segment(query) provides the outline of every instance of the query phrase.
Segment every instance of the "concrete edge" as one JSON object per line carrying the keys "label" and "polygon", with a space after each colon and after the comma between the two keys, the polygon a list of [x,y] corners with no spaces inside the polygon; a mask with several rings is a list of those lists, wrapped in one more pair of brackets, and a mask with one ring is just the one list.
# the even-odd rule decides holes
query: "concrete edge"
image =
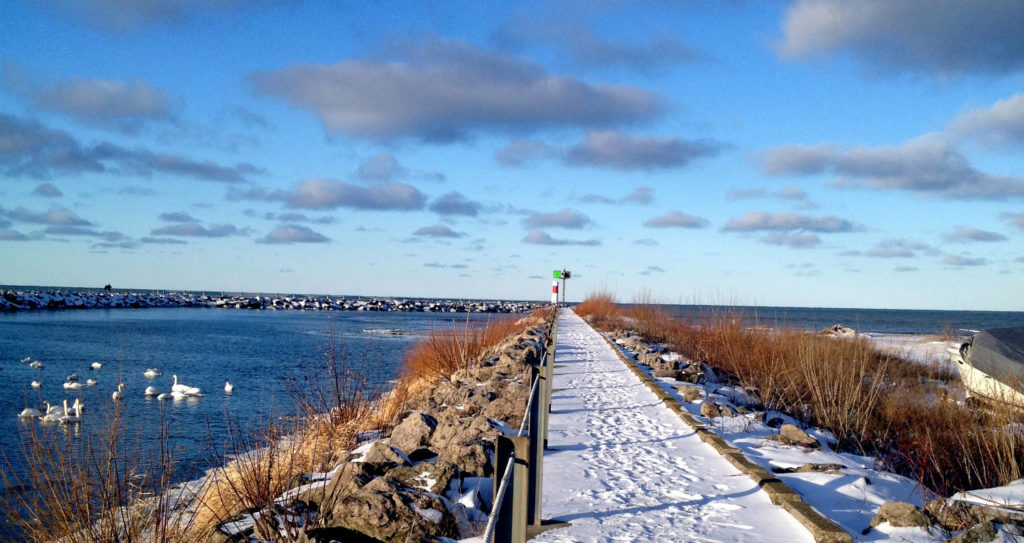
{"label": "concrete edge", "polygon": [[811,533],[817,543],[852,543],[852,537],[836,523],[823,515],[803,500],[799,494],[785,483],[763,468],[743,455],[741,450],[732,446],[725,440],[696,419],[674,398],[632,360],[626,358],[619,347],[604,334],[600,335],[626,366],[672,411],[697,433],[701,440],[708,444],[738,469],[747,475],[767,493],[773,504],[780,506]]}

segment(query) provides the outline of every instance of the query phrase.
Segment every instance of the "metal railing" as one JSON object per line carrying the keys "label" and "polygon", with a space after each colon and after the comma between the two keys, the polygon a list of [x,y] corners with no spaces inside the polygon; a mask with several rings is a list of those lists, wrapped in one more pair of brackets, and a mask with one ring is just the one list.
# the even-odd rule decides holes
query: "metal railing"
{"label": "metal railing", "polygon": [[551,385],[557,328],[557,316],[549,327],[542,356],[530,369],[530,393],[523,419],[516,436],[498,436],[495,445],[495,488],[492,503],[492,508],[482,539],[486,543],[525,543],[528,525],[537,525],[541,523],[541,507],[543,464],[543,452],[547,445],[547,427],[551,401]]}

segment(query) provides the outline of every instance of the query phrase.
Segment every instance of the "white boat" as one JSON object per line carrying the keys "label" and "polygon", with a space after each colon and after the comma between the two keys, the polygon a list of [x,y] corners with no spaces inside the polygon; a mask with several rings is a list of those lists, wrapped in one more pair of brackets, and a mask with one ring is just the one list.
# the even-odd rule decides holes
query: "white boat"
{"label": "white boat", "polygon": [[949,348],[948,351],[959,372],[968,397],[1013,405],[1024,409],[1024,327],[987,330],[977,333],[958,348]]}

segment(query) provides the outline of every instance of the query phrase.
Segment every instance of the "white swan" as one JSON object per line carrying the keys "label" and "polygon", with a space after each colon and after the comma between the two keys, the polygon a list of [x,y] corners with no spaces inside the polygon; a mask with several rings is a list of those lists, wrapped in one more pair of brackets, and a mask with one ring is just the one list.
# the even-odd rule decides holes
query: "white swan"
{"label": "white swan", "polygon": [[67,401],[65,398],[64,405],[65,415],[59,418],[59,422],[63,424],[76,423],[81,422],[80,406],[76,409],[69,410],[67,406]]}
{"label": "white swan", "polygon": [[180,391],[172,391],[171,394],[172,399],[177,401],[178,400],[182,400],[188,397],[189,396],[185,393]]}
{"label": "white swan", "polygon": [[200,395],[202,390],[197,387],[194,387],[178,383],[178,379],[176,375],[172,375],[174,382],[171,389],[172,393],[175,392],[179,392],[185,395]]}
{"label": "white swan", "polygon": [[224,387],[224,391],[229,394],[233,392],[234,388],[234,384],[233,386],[229,381],[227,381]]}
{"label": "white swan", "polygon": [[80,400],[76,398],[74,402],[69,409],[66,405],[66,400],[64,401],[64,405],[65,415],[72,416],[81,416],[83,409],[83,405]]}
{"label": "white swan", "polygon": [[26,407],[18,416],[20,418],[36,418],[42,416],[40,409]]}
{"label": "white swan", "polygon": [[54,414],[63,416],[64,412],[63,408],[59,405],[51,405],[48,401],[43,402],[44,411],[43,409],[45,415],[49,415]]}
{"label": "white swan", "polygon": [[161,372],[156,368],[149,368],[143,372],[144,377],[149,378],[154,378],[160,376]]}
{"label": "white swan", "polygon": [[76,390],[82,388],[82,383],[77,381],[67,381],[62,384],[64,389],[69,390]]}
{"label": "white swan", "polygon": [[149,386],[145,389],[144,394],[146,396],[156,396],[160,394],[160,392],[153,386]]}
{"label": "white swan", "polygon": [[66,381],[71,382],[75,382],[80,380],[80,376],[76,373],[72,373],[66,377]]}
{"label": "white swan", "polygon": [[91,378],[86,381],[86,385],[89,386],[96,386],[97,384],[97,379],[93,378]]}
{"label": "white swan", "polygon": [[94,370],[98,370],[102,368],[102,363],[98,362],[92,362],[90,366],[90,368]]}
{"label": "white swan", "polygon": [[36,360],[29,363],[30,368],[31,367],[36,368],[42,368],[43,364],[40,361]]}
{"label": "white swan", "polygon": [[26,357],[22,359],[19,361],[24,364],[32,361],[31,357]]}
{"label": "white swan", "polygon": [[114,401],[118,401],[122,399],[123,395],[123,390],[125,386],[124,383],[119,383],[117,390],[112,393],[112,398]]}
{"label": "white swan", "polygon": [[41,388],[42,384],[41,381],[37,380],[33,380],[31,383],[31,387],[34,388]]}
{"label": "white swan", "polygon": [[161,393],[157,396],[157,400],[163,401],[166,400],[171,399],[173,398],[172,394],[168,393],[164,392],[166,393]]}

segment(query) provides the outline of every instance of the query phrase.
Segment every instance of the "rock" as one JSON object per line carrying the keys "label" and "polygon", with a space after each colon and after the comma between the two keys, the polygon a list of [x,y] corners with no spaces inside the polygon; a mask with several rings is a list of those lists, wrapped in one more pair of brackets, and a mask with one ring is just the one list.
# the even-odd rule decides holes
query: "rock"
{"label": "rock", "polygon": [[490,458],[490,453],[493,449],[493,443],[482,441],[450,444],[438,450],[438,461],[449,462],[457,466],[464,476],[477,477],[490,477],[494,471]]}
{"label": "rock", "polygon": [[857,331],[839,324],[835,324],[818,332],[820,334],[835,337],[857,336],[858,332]]}
{"label": "rock", "polygon": [[708,418],[727,417],[735,417],[735,412],[728,406],[719,404],[710,399],[706,399],[701,406],[701,415],[702,415]]}
{"label": "rock", "polygon": [[982,520],[976,513],[975,507],[968,503],[959,501],[949,500],[942,498],[936,498],[925,505],[925,512],[929,515],[940,525],[946,529],[952,531],[961,530],[968,526],[973,525]]}
{"label": "rock", "polygon": [[877,514],[870,522],[870,527],[875,527],[884,522],[888,522],[892,527],[925,527],[931,525],[928,517],[918,508],[914,505],[906,502],[885,502],[880,508]]}
{"label": "rock", "polygon": [[506,397],[502,397],[490,402],[483,410],[481,414],[484,417],[503,421],[511,426],[518,426],[522,419],[525,403],[520,403]]}
{"label": "rock", "polygon": [[[375,478],[383,474],[382,465],[363,462],[349,462],[342,466],[328,483],[324,490],[325,496],[329,498],[339,497],[357,491]],[[387,463],[388,468],[393,467]]]}
{"label": "rock", "polygon": [[469,390],[467,386],[457,382],[453,383],[450,381],[442,381],[435,386],[432,399],[435,404],[441,406],[447,405],[454,406],[465,404],[469,397]]}
{"label": "rock", "polygon": [[824,464],[807,463],[795,468],[774,468],[771,470],[775,473],[798,473],[821,472],[835,473],[839,472],[845,467],[841,464],[829,463]]}
{"label": "rock", "polygon": [[319,528],[307,530],[300,534],[295,543],[329,543],[334,542],[357,543],[381,543],[381,540],[369,536],[360,532],[346,528],[340,527],[334,527],[330,528]]}
{"label": "rock", "polygon": [[679,370],[671,369],[667,367],[661,367],[653,371],[652,375],[656,378],[671,378],[677,380],[683,380],[684,376],[683,372]]}
{"label": "rock", "polygon": [[654,353],[642,353],[637,356],[637,361],[642,365],[652,367],[660,365],[662,361],[660,354]]}
{"label": "rock", "polygon": [[435,537],[458,537],[457,523],[449,513],[443,501],[439,496],[404,487],[395,487],[390,483],[376,485],[377,481],[393,479],[382,477],[355,493],[340,500],[335,506],[326,520],[329,526],[355,530],[378,540],[391,542],[426,541]]}
{"label": "rock", "polygon": [[780,432],[778,436],[781,441],[806,447],[817,448],[819,445],[817,440],[799,428],[791,424],[783,424],[779,427]]}
{"label": "rock", "polygon": [[378,441],[373,443],[365,455],[363,461],[372,464],[389,464],[408,465],[408,463],[402,455],[388,444],[383,441]]}
{"label": "rock", "polygon": [[680,394],[683,400],[687,402],[694,402],[702,399],[703,395],[701,390],[699,387],[691,385],[678,385],[674,387],[680,392]]}
{"label": "rock", "polygon": [[415,466],[405,466],[392,469],[386,473],[386,477],[392,478],[411,488],[419,488],[434,494],[442,494],[448,486],[451,481],[458,473],[458,468],[453,463],[442,461],[425,462]]}
{"label": "rock", "polygon": [[409,415],[392,431],[390,445],[408,455],[419,449],[429,446],[431,436],[437,426],[437,420],[426,414],[417,412]]}
{"label": "rock", "polygon": [[959,535],[949,539],[946,543],[988,543],[996,540],[997,534],[994,524],[990,521],[986,521],[972,527]]}

